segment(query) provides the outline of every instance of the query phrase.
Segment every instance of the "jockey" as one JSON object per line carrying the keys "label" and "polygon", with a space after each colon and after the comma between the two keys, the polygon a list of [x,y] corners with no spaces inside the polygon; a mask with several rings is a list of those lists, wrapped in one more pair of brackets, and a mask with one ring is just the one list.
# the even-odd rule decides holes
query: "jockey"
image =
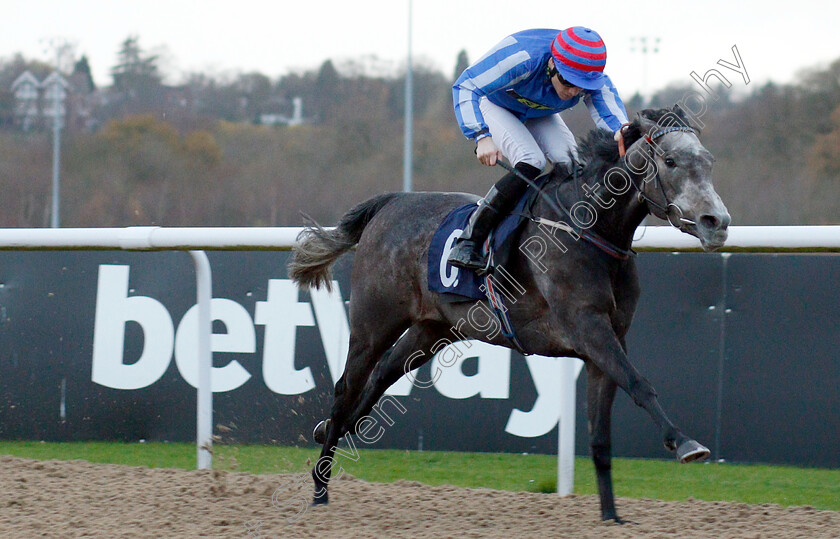
{"label": "jockey", "polygon": [[[576,148],[575,139],[558,113],[577,104],[582,98],[597,126],[621,137],[621,127],[628,121],[625,108],[609,77],[602,72],[606,63],[606,48],[601,38],[595,31],[579,26],[563,30],[539,29],[527,30],[508,36],[462,73],[452,87],[455,114],[464,136],[476,142],[476,156],[483,165],[493,166],[504,156],[510,161],[518,173],[531,180],[538,176],[548,161],[568,163]],[[527,189],[527,184],[514,173],[508,173],[497,182],[480,202],[462,235],[456,242],[448,259],[449,264],[468,269],[483,269],[487,263],[481,247],[489,233],[512,208]]]}

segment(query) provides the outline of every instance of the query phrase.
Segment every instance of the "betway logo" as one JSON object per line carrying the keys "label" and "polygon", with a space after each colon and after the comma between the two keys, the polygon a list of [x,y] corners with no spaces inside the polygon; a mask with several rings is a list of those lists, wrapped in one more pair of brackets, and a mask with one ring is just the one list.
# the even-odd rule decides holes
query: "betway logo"
{"label": "betway logo", "polygon": [[[179,372],[186,382],[197,388],[198,372],[197,341],[197,311],[195,305],[187,311],[176,328],[168,309],[158,300],[147,296],[129,295],[129,265],[99,265],[92,363],[92,382],[115,389],[132,390],[149,386],[161,378],[174,358]],[[214,333],[211,338],[212,352],[247,354],[257,353],[255,325],[264,325],[264,340],[262,350],[262,377],[267,387],[275,393],[286,395],[302,394],[316,388],[310,368],[295,369],[296,332],[298,327],[317,325],[333,384],[342,376],[348,348],[349,330],[346,312],[337,281],[333,283],[333,291],[310,290],[311,303],[299,301],[299,291],[292,281],[284,279],[269,279],[265,301],[257,301],[253,318],[243,306],[231,299],[213,298],[211,304],[211,317],[224,323],[226,333]],[[490,399],[509,399],[511,350],[472,340],[468,354],[453,360],[454,353],[446,347],[431,360],[432,384],[441,395],[455,400],[477,396]],[[556,390],[566,359],[529,356],[526,360],[538,396],[529,412],[513,408],[505,430],[513,435],[531,437],[543,435],[557,424],[560,411],[560,396]],[[226,365],[213,367],[211,376],[213,392],[232,391],[246,383],[252,376],[237,360],[231,359]],[[124,362],[125,329],[128,322],[136,322],[143,331],[143,349],[138,359],[130,364]],[[424,390],[414,386],[408,377],[403,377],[385,393],[403,397]],[[477,372],[467,377],[461,369],[462,362],[470,358],[477,358]]]}

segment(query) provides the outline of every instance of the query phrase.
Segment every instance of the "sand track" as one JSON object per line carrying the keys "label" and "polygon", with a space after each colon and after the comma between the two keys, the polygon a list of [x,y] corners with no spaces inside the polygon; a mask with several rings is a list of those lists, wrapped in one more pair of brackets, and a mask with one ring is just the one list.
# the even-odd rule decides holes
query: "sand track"
{"label": "sand track", "polygon": [[447,487],[430,487],[410,482],[379,484],[352,479],[333,482],[330,506],[314,508],[307,507],[310,485],[303,475],[256,475],[234,472],[191,471],[96,464],[80,461],[38,461],[0,456],[0,537],[439,537],[589,537],[795,538],[840,537],[840,512],[766,505],[696,501],[682,502],[618,499],[619,512],[634,523],[622,525],[600,523],[596,496],[574,496],[560,499],[556,495]]}

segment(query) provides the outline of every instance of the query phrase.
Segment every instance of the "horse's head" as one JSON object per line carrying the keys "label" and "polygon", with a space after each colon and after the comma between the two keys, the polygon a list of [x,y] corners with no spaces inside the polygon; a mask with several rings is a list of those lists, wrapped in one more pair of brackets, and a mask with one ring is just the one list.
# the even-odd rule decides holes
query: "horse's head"
{"label": "horse's head", "polygon": [[687,233],[697,237],[705,250],[712,250],[722,247],[727,238],[727,228],[731,220],[727,209],[713,187],[712,178],[713,156],[701,143],[678,106],[669,109],[642,111],[630,128],[638,139],[627,150],[626,163],[632,174],[641,181],[637,186],[651,213]]}

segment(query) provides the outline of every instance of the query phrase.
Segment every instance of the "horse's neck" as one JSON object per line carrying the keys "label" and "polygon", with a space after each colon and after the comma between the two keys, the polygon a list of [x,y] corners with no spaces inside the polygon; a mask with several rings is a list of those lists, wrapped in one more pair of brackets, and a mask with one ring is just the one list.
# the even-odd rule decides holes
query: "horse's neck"
{"label": "horse's neck", "polygon": [[639,199],[637,189],[631,186],[627,193],[614,197],[616,203],[607,210],[601,210],[605,215],[598,229],[599,234],[625,249],[630,249],[635,231],[641,224],[649,212],[645,203]]}
{"label": "horse's neck", "polygon": [[[570,180],[562,183],[559,187],[561,195],[558,199],[569,211],[577,201],[586,202],[588,209],[594,211],[595,221],[588,229],[609,241],[614,245],[625,250],[630,248],[635,230],[642,222],[648,213],[646,206],[637,196],[638,190],[631,184],[625,192],[618,195],[604,186],[605,169],[597,174],[594,181],[585,182],[581,177],[577,182]],[[577,222],[572,224],[580,227],[586,223]],[[545,210],[549,209],[544,205]]]}

